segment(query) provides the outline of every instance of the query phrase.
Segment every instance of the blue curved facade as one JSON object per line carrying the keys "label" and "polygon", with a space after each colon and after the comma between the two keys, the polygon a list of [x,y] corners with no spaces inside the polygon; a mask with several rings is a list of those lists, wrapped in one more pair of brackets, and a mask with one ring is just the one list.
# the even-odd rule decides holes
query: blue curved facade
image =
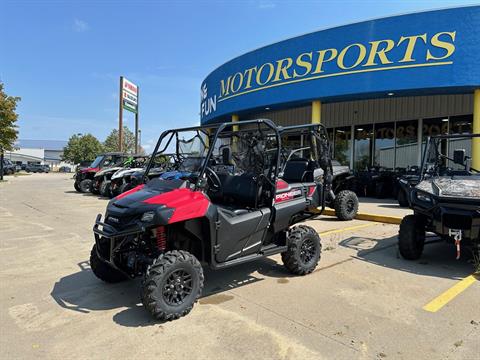
{"label": "blue curved facade", "polygon": [[257,49],[229,61],[216,69],[206,77],[201,86],[201,123],[205,124],[230,119],[232,114],[260,111],[265,109],[295,107],[316,100],[326,103],[356,100],[385,98],[392,94],[396,96],[409,96],[469,93],[480,86],[480,6],[471,6],[403,15],[362,22],[319,31],[296,37]]}

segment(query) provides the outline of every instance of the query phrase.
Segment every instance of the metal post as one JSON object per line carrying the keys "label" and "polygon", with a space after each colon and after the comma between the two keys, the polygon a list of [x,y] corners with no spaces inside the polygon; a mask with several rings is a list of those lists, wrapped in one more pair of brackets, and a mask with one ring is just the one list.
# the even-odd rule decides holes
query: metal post
{"label": "metal post", "polygon": [[135,117],[135,153],[138,154],[139,150],[138,131],[139,131],[138,128],[139,108],[139,86],[137,86],[137,101]]}
{"label": "metal post", "polygon": [[118,141],[119,141],[118,146],[119,151],[122,152],[123,148],[123,97],[123,76],[121,76],[120,79],[120,87],[119,92],[120,90],[119,103],[119,122]]}
{"label": "metal post", "polygon": [[311,123],[313,124],[317,124],[321,123],[321,101],[317,100],[316,100],[312,102],[312,108]]}
{"label": "metal post", "polygon": [[142,148],[141,147],[141,131],[139,128],[138,133],[138,149]]}
{"label": "metal post", "polygon": [[423,118],[419,118],[421,119],[418,119],[417,144],[418,151],[417,164],[419,166],[421,166],[422,160],[422,156],[423,150],[422,152],[423,134]]}
{"label": "metal post", "polygon": [[[473,127],[472,131],[475,135],[480,133],[480,89],[476,89],[474,92],[474,98],[473,121]],[[480,138],[472,138],[472,162],[471,166],[475,169],[480,169]]]}

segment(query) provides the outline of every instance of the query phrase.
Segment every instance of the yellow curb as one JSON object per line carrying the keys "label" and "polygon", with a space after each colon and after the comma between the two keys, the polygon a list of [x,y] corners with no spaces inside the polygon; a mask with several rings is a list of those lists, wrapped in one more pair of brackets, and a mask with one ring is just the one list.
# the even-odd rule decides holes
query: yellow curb
{"label": "yellow curb", "polygon": [[359,229],[374,226],[378,225],[376,224],[360,224],[362,225],[358,225],[344,228],[340,229],[336,229],[323,232],[319,233],[319,235],[323,236],[333,234],[345,232]]}
{"label": "yellow curb", "polygon": [[[370,221],[377,222],[392,224],[396,224],[399,225],[404,217],[400,217],[383,215],[364,213],[357,213],[355,219],[360,220]],[[335,216],[335,211],[331,209],[324,209],[322,215],[333,216]]]}
{"label": "yellow curb", "polygon": [[470,275],[460,281],[440,295],[424,306],[423,309],[430,312],[436,312],[460,294],[478,280],[472,275]]}

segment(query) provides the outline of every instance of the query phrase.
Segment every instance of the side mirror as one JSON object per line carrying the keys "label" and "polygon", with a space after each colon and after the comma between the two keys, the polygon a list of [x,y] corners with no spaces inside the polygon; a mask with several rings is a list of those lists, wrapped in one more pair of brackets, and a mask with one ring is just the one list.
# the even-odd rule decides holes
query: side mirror
{"label": "side mirror", "polygon": [[453,159],[454,163],[462,165],[464,165],[465,159],[465,149],[455,149],[453,155]]}

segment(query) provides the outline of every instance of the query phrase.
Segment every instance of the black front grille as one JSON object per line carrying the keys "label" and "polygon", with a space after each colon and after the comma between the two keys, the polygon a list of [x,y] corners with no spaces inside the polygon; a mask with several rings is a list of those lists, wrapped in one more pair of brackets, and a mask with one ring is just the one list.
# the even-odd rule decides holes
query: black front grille
{"label": "black front grille", "polygon": [[472,224],[472,217],[464,215],[454,214],[443,214],[442,221],[445,227],[452,229],[456,229],[467,230],[471,228]]}

